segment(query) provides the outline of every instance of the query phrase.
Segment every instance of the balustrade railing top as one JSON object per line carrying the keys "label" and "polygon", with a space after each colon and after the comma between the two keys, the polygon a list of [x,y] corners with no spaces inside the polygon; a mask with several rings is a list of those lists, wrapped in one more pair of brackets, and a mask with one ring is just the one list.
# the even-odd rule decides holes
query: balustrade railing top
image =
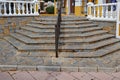
{"label": "balustrade railing top", "polygon": [[117,6],[117,3],[113,3],[99,4],[95,4],[95,5],[92,3],[88,3],[88,18],[92,20],[96,20],[109,21],[116,21],[117,17],[117,8],[116,10]]}
{"label": "balustrade railing top", "polygon": [[8,1],[4,0],[6,1],[0,0],[0,16],[34,16],[39,15],[38,12],[38,2],[36,0],[32,1],[10,1],[6,0]]}
{"label": "balustrade railing top", "polygon": [[94,20],[109,21],[115,21],[116,23],[116,38],[119,38],[120,40],[120,0],[117,0],[117,3],[111,3],[99,4],[95,4],[95,5],[91,2],[86,5],[88,5],[88,9],[87,18],[91,19],[89,20]]}

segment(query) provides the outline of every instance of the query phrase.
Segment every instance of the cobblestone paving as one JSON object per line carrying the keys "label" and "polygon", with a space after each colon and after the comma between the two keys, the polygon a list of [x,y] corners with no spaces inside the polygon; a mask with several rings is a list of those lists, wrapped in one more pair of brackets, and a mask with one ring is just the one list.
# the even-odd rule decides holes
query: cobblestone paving
{"label": "cobblestone paving", "polygon": [[114,52],[114,54],[110,54],[103,57],[97,58],[57,58],[59,59],[50,57],[44,57],[30,56],[30,52],[19,52],[10,44],[6,41],[2,39],[0,39],[0,65],[19,65],[23,66],[21,65],[37,66],[58,66],[73,67],[96,67],[100,68],[98,67],[113,68],[119,66],[120,68],[119,64],[120,66],[120,51]]}
{"label": "cobblestone paving", "polygon": [[88,73],[82,72],[46,72],[30,71],[10,71],[8,72],[0,72],[0,80],[120,80],[120,72],[116,73],[111,73],[97,72],[98,73],[94,72],[86,72]]}

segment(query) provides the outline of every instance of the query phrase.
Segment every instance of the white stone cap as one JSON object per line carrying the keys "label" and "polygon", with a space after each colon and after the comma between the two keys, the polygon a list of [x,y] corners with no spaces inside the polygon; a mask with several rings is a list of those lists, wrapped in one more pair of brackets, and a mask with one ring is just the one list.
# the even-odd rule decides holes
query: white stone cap
{"label": "white stone cap", "polygon": [[87,5],[89,6],[93,6],[95,4],[92,2],[88,2]]}

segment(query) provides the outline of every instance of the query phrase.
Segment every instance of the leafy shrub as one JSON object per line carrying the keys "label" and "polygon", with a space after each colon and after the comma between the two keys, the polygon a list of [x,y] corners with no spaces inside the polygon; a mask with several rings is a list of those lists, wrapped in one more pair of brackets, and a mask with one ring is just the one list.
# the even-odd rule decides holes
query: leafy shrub
{"label": "leafy shrub", "polygon": [[49,14],[54,14],[54,6],[49,6],[46,8],[46,12]]}

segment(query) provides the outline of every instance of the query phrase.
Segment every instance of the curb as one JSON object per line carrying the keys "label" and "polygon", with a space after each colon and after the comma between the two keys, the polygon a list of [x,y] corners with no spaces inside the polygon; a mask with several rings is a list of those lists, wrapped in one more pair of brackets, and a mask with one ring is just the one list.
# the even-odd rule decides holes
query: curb
{"label": "curb", "polygon": [[65,72],[120,72],[120,66],[114,67],[116,68],[102,67],[81,67],[71,66],[73,67],[65,66],[36,66],[22,65],[0,65],[0,70],[3,71],[18,71],[16,70],[25,71],[50,71]]}

